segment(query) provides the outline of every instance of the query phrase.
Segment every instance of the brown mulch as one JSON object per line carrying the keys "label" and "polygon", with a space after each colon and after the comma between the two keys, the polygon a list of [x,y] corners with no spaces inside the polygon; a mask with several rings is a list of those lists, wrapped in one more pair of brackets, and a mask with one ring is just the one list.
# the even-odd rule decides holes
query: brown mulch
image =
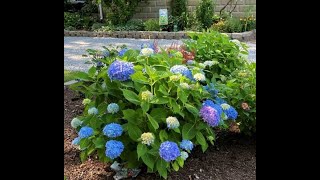
{"label": "brown mulch", "polygon": [[[256,180],[256,137],[250,138],[244,137],[238,134],[227,134],[219,134],[215,146],[210,146],[206,152],[202,153],[201,148],[197,147],[193,150],[191,155],[186,161],[184,167],[177,172],[171,172],[167,179],[188,180],[198,179],[203,180]],[[69,180],[104,180],[113,179],[114,172],[110,171],[108,164],[104,164],[94,159],[90,159],[82,164],[79,156],[80,151],[75,148],[71,145],[71,141],[77,136],[76,131],[71,127],[70,123],[73,118],[82,113],[83,107],[81,98],[69,89],[65,88],[64,93],[64,175]],[[153,179],[161,179],[156,174],[147,174],[144,170],[136,179],[140,180]]]}

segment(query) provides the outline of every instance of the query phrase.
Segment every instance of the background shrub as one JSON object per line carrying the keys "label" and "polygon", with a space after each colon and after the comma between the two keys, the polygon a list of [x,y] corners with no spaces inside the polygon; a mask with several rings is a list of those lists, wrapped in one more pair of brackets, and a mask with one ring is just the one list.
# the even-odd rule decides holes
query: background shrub
{"label": "background shrub", "polygon": [[210,27],[213,23],[214,9],[215,5],[213,1],[211,0],[202,0],[196,10],[196,16],[198,20],[201,24],[202,28],[206,29]]}
{"label": "background shrub", "polygon": [[144,22],[144,23],[145,28],[143,28],[147,31],[159,31],[160,27],[158,19],[148,19],[148,20]]}

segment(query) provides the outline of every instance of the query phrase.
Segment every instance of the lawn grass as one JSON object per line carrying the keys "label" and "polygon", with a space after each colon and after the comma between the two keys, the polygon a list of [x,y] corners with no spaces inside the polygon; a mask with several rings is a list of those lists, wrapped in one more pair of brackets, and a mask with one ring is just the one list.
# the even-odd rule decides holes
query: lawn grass
{"label": "lawn grass", "polygon": [[64,82],[70,81],[75,79],[75,74],[79,71],[74,71],[64,70]]}

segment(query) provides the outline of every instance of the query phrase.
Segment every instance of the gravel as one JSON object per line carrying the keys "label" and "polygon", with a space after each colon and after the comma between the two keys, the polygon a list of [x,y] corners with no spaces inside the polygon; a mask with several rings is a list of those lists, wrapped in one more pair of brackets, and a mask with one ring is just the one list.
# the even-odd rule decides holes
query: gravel
{"label": "gravel", "polygon": [[[153,39],[142,39],[120,38],[115,38],[93,37],[64,37],[64,67],[66,70],[81,71],[87,71],[91,65],[89,64],[85,64],[86,61],[89,60],[89,57],[83,57],[82,55],[86,54],[86,49],[98,49],[103,50],[102,46],[107,46],[112,44],[118,46],[125,44],[130,48],[136,49],[140,49],[140,44],[148,42],[153,42]],[[256,61],[256,44],[248,42],[249,48],[249,61],[254,62]],[[158,45],[162,47],[170,46],[174,42],[178,44],[182,44],[182,40],[174,40],[158,39]]]}

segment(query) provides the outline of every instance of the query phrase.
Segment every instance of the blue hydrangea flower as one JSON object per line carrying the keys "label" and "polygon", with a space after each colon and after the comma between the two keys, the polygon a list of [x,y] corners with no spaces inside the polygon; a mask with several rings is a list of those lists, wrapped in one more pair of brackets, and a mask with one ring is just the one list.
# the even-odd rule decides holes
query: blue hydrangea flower
{"label": "blue hydrangea flower", "polygon": [[116,60],[110,66],[108,70],[108,75],[111,80],[114,80],[125,81],[129,79],[130,79],[130,74],[131,76],[134,72],[133,64],[130,62],[128,62]]}
{"label": "blue hydrangea flower", "polygon": [[229,119],[235,120],[237,118],[238,114],[238,113],[235,109],[234,107],[230,106],[228,109],[224,110],[225,113]]}
{"label": "blue hydrangea flower", "polygon": [[214,99],[218,93],[218,90],[216,90],[213,83],[209,83],[211,84],[207,84],[206,86],[203,86],[205,90],[209,92]]}
{"label": "blue hydrangea flower", "polygon": [[226,103],[226,101],[218,97],[215,99],[214,98],[215,103],[220,105],[221,104]]}
{"label": "blue hydrangea flower", "polygon": [[113,114],[118,112],[119,110],[119,105],[115,103],[110,103],[107,107],[107,111],[108,113],[112,113]]}
{"label": "blue hydrangea flower", "polygon": [[180,144],[180,148],[184,149],[185,150],[190,150],[190,152],[193,148],[193,143],[189,140],[182,140],[182,142]]}
{"label": "blue hydrangea flower", "polygon": [[220,121],[220,117],[218,111],[213,108],[210,106],[203,106],[200,110],[200,115],[205,122],[206,122],[212,127],[218,126]]}
{"label": "blue hydrangea flower", "polygon": [[72,141],[72,145],[79,145],[81,139],[82,138],[78,137],[76,138]]}
{"label": "blue hydrangea flower", "polygon": [[96,66],[98,67],[102,67],[103,65],[104,64],[100,61],[98,61]]}
{"label": "blue hydrangea flower", "polygon": [[91,127],[85,126],[86,127],[82,127],[79,131],[78,133],[80,138],[86,138],[91,136],[92,134],[93,136],[93,129]]}
{"label": "blue hydrangea flower", "polygon": [[187,152],[183,151],[182,150],[180,157],[184,160],[186,160],[189,156]]}
{"label": "blue hydrangea flower", "polygon": [[191,65],[196,63],[192,60],[187,60],[186,63],[187,65]]}
{"label": "blue hydrangea flower", "polygon": [[147,48],[151,48],[151,49],[155,50],[155,46],[151,43],[144,43],[142,44],[141,45],[141,49]]}
{"label": "blue hydrangea flower", "polygon": [[98,109],[94,107],[92,107],[88,109],[88,114],[91,115],[97,115],[98,113]]}
{"label": "blue hydrangea flower", "polygon": [[175,66],[171,67],[170,72],[174,73],[175,74],[181,74],[185,76],[191,80],[194,80],[192,74],[192,73],[186,66],[182,65],[173,65]]}
{"label": "blue hydrangea flower", "polygon": [[120,156],[124,149],[124,146],[122,142],[120,141],[113,140],[109,140],[108,142],[107,140],[105,147],[106,147],[106,151],[105,152],[106,156],[110,158],[110,159],[114,159]]}
{"label": "blue hydrangea flower", "polygon": [[130,50],[126,48],[124,48],[120,50],[118,54],[120,57],[124,55],[126,51]]}
{"label": "blue hydrangea flower", "polygon": [[180,151],[178,145],[174,142],[166,141],[162,143],[161,144],[159,150],[160,157],[164,159],[165,161],[169,162],[174,160],[178,157],[180,156]]}
{"label": "blue hydrangea flower", "polygon": [[111,124],[107,124],[103,129],[103,134],[110,138],[114,138],[122,135],[123,131],[122,126],[120,124],[114,123],[109,123]]}
{"label": "blue hydrangea flower", "polygon": [[108,50],[104,50],[102,53],[102,56],[107,57],[111,54],[110,53]]}

